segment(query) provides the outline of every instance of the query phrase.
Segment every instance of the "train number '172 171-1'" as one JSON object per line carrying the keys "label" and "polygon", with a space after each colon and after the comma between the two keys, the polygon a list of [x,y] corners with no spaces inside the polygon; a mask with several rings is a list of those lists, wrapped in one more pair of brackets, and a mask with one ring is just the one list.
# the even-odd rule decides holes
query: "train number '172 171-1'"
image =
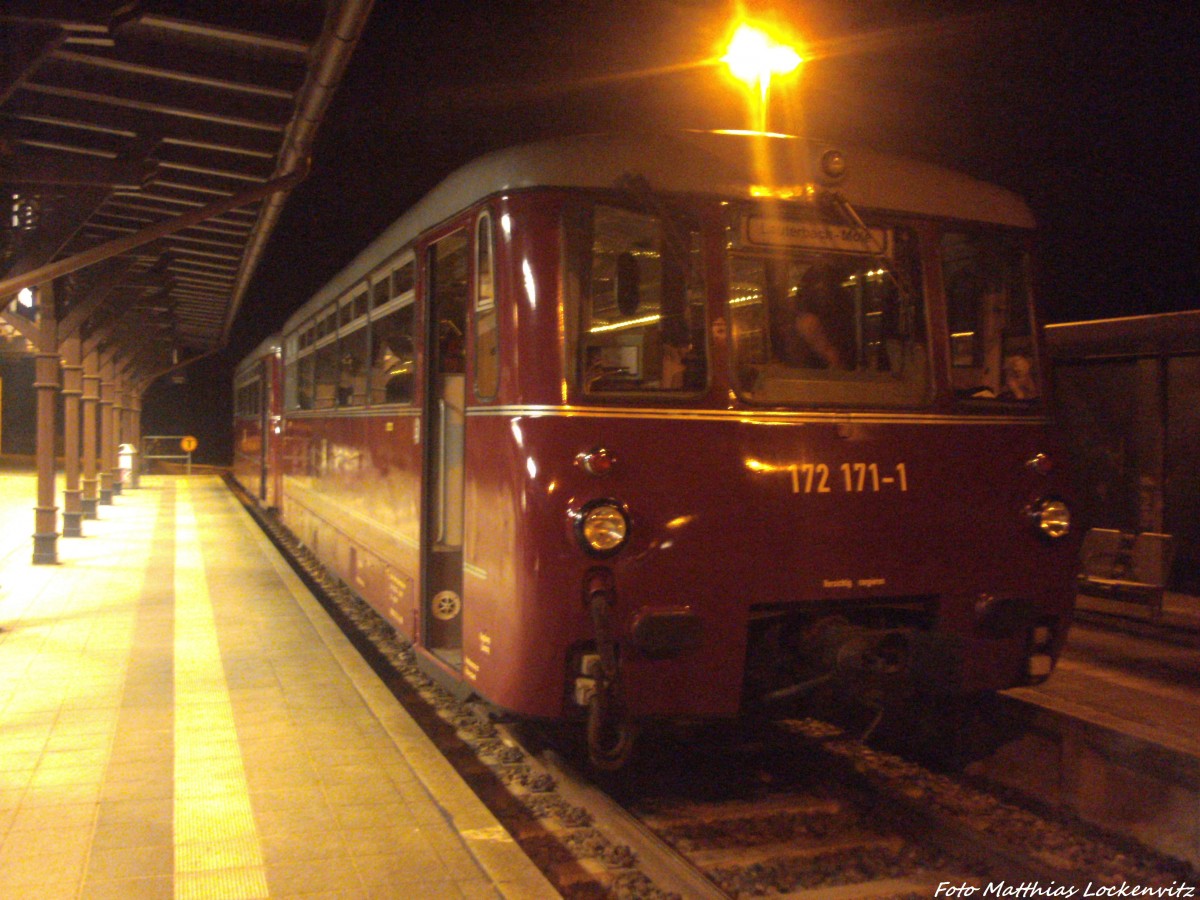
{"label": "train number '172 171-1'", "polygon": [[892,490],[904,492],[908,489],[906,463],[900,462],[889,468],[881,467],[878,463],[846,462],[834,467],[824,463],[808,463],[789,466],[793,493],[818,494],[839,492],[854,493],[875,493]]}

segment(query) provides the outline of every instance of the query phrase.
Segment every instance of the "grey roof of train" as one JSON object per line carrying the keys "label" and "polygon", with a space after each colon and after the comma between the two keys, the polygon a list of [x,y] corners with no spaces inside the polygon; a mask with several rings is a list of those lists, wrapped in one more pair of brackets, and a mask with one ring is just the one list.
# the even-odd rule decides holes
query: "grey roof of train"
{"label": "grey roof of train", "polygon": [[[826,149],[844,150],[848,170],[835,187],[855,206],[863,209],[898,210],[931,216],[1033,228],[1035,219],[1022,199],[1007,190],[942,167],[861,148],[785,136],[769,136],[764,144],[761,136],[726,132],[676,132],[650,135],[581,135],[522,145],[489,153],[457,169],[398,219],[336,275],[289,319],[284,329],[289,331],[316,308],[342,295],[422,233],[487,197],[535,187],[613,188],[624,175],[642,175],[655,191],[706,195],[732,199],[753,197],[752,189],[768,184],[796,188],[817,182],[818,161]],[[769,178],[757,172],[765,158],[774,174]]]}
{"label": "grey roof of train", "polygon": [[241,359],[235,367],[235,383],[250,372],[255,364],[265,356],[279,353],[282,348],[281,335],[276,333],[266,337],[248,354]]}

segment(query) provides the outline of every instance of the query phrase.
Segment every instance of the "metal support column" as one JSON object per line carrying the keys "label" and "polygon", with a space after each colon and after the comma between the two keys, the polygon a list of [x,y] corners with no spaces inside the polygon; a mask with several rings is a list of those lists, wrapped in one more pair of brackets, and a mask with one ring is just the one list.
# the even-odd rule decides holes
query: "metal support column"
{"label": "metal support column", "polygon": [[142,392],[140,383],[134,385],[131,391],[130,430],[128,442],[139,452],[134,456],[131,477],[131,487],[136,488],[140,487],[140,473],[141,465],[140,461],[141,443],[141,410]]}
{"label": "metal support column", "polygon": [[123,372],[115,371],[113,377],[113,405],[111,410],[112,420],[112,458],[110,467],[113,474],[112,481],[112,493],[114,497],[120,495],[124,489],[121,474],[119,447],[124,442],[126,433],[125,424],[125,382]]}
{"label": "metal support column", "polygon": [[100,389],[99,412],[100,425],[99,464],[100,493],[99,500],[100,505],[112,505],[115,462],[114,422],[113,413],[115,386],[113,380],[114,366],[110,350],[100,365]]}
{"label": "metal support column", "polygon": [[59,365],[57,331],[57,318],[53,282],[46,282],[39,287],[38,295],[40,330],[35,367],[35,383],[37,419],[36,437],[37,505],[35,509],[35,524],[33,556],[33,564],[57,564],[57,508],[55,504],[55,479],[56,393],[59,387]]}
{"label": "metal support column", "polygon": [[93,348],[84,356],[82,386],[83,452],[82,500],[80,505],[85,519],[97,519],[98,489],[97,448],[97,421],[100,387],[99,360],[97,352]]}
{"label": "metal support column", "polygon": [[64,463],[65,480],[62,535],[66,537],[82,537],[81,523],[83,516],[80,485],[81,417],[81,399],[83,392],[83,374],[81,341],[77,333],[62,342],[63,366]]}

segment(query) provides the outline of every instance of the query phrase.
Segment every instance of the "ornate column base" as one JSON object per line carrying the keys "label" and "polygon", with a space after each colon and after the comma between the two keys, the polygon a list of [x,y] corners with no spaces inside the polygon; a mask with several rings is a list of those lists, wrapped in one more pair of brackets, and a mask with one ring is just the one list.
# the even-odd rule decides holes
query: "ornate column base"
{"label": "ornate column base", "polygon": [[36,532],[33,536],[34,547],[32,563],[36,565],[48,564],[53,565],[58,563],[57,554],[57,541],[59,534],[54,530],[57,523],[57,507],[40,507],[35,507]]}
{"label": "ornate column base", "polygon": [[63,528],[62,535],[66,537],[82,537],[81,523],[83,515],[81,505],[81,490],[64,490]]}

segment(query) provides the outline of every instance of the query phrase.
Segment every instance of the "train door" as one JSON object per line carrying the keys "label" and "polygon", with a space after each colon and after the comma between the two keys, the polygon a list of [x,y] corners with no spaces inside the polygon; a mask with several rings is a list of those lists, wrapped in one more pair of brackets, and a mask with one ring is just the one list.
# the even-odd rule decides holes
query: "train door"
{"label": "train door", "polygon": [[256,398],[260,439],[259,468],[258,479],[259,483],[258,498],[264,504],[269,502],[268,488],[269,470],[269,461],[273,437],[270,431],[270,411],[271,371],[267,358],[259,362],[260,376]]}
{"label": "train door", "polygon": [[422,631],[426,648],[454,668],[461,667],[465,390],[465,337],[469,271],[469,242],[465,230],[445,237],[427,249],[426,264],[429,318],[426,331],[428,368],[425,403],[423,560]]}

